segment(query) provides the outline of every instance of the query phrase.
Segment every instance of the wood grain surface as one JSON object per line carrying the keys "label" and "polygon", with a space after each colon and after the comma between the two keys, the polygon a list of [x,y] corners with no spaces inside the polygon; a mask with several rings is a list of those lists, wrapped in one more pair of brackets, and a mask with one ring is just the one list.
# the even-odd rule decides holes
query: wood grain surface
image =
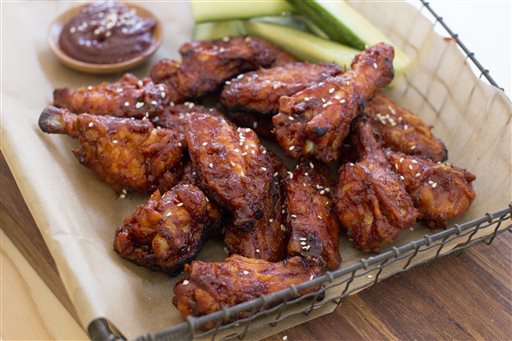
{"label": "wood grain surface", "polygon": [[[512,335],[512,234],[507,232],[496,238],[492,246],[478,245],[459,255],[450,255],[440,259],[430,266],[423,265],[381,282],[369,289],[345,299],[336,311],[273,336],[267,340],[381,340],[385,339],[414,340],[454,339],[461,340],[510,340]],[[0,226],[56,296],[75,318],[76,314],[63,287],[54,263],[30,214],[2,155],[0,161],[1,179]]]}

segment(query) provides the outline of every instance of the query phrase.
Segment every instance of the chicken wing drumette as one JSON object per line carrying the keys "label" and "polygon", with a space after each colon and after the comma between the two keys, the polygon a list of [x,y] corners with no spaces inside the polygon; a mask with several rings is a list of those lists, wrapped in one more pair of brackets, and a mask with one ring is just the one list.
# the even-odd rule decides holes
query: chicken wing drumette
{"label": "chicken wing drumette", "polygon": [[265,210],[263,201],[268,196],[272,183],[272,162],[265,148],[260,145],[258,137],[252,130],[245,128],[237,128],[231,123],[220,117],[202,114],[191,114],[185,124],[186,138],[190,157],[198,174],[198,178],[202,189],[223,208],[233,215],[233,224],[236,228],[251,229],[258,220],[263,219]]}
{"label": "chicken wing drumette", "polygon": [[79,162],[86,167],[96,172],[100,178],[113,187],[118,192],[131,190],[150,193],[158,189],[164,192],[170,189],[178,182],[182,175],[182,156],[185,146],[179,133],[168,129],[157,129],[147,120],[136,120],[106,116],[99,116],[86,114],[76,115],[67,110],[49,106],[43,110],[39,119],[39,127],[46,133],[66,134],[79,141],[81,145],[79,149],[73,151]]}
{"label": "chicken wing drumette", "polygon": [[285,227],[284,200],[284,195],[281,184],[282,177],[285,173],[285,168],[281,161],[274,155],[270,152],[267,153],[271,154],[273,179],[269,192],[263,200],[263,218],[258,220],[250,230],[241,229],[227,225],[225,233],[225,242],[230,254],[236,254],[251,258],[261,259],[269,261],[279,261],[285,258],[287,254],[288,233]]}
{"label": "chicken wing drumette", "polygon": [[395,168],[406,186],[408,191],[412,198],[415,206],[420,214],[420,218],[431,228],[441,228],[447,226],[447,220],[458,216],[467,211],[472,202],[476,196],[471,184],[476,178],[474,175],[463,169],[442,163],[435,163],[430,160],[395,152],[388,150],[386,154],[389,161]]}
{"label": "chicken wing drumette", "polygon": [[330,269],[337,269],[342,261],[339,248],[339,228],[333,208],[330,194],[331,188],[331,182],[329,178],[328,169],[322,164],[314,162],[302,162],[297,165],[293,172],[289,172],[285,182],[287,213],[287,224],[290,228],[291,234],[288,246],[288,254],[292,256],[299,255],[310,262],[314,262]]}
{"label": "chicken wing drumette", "polygon": [[403,182],[393,170],[385,155],[380,142],[376,139],[371,125],[366,117],[362,117],[353,124],[353,142],[360,156],[360,161],[356,163],[346,163],[339,170],[339,182],[335,199],[335,206],[341,223],[348,231],[348,236],[352,238],[355,245],[365,252],[377,252],[382,243],[393,241],[401,229],[412,226],[415,222],[418,214]]}
{"label": "chicken wing drumette", "polygon": [[[299,257],[295,257],[276,263],[234,255],[222,262],[210,263],[195,261],[185,267],[186,277],[177,283],[174,289],[175,296],[172,301],[183,317],[204,315],[218,311],[225,307],[229,307],[261,297],[287,288],[292,284],[296,285],[316,277],[320,272],[320,266],[307,264]],[[234,318],[242,318],[249,315],[249,312],[239,314]],[[303,291],[299,294],[308,293]]]}
{"label": "chicken wing drumette", "polygon": [[435,137],[431,131],[432,127],[423,122],[420,118],[383,95],[376,95],[374,98],[366,103],[364,111],[371,120],[372,124],[383,140],[384,147],[411,155],[416,155],[437,162],[446,160],[447,156],[447,151],[442,141]]}
{"label": "chicken wing drumette", "polygon": [[72,112],[77,113],[88,113],[94,115],[107,115],[119,117],[133,117],[137,118],[152,117],[162,112],[164,107],[168,105],[170,97],[168,91],[168,87],[163,84],[155,84],[149,77],[139,81],[133,74],[125,74],[121,79],[113,83],[104,82],[96,86],[87,86],[74,90],[69,88],[57,89],[54,92],[54,105],[58,107],[67,109]]}
{"label": "chicken wing drumette", "polygon": [[300,62],[296,62],[280,66],[267,69],[263,69],[239,75],[238,77],[230,81],[224,88],[221,95],[221,102],[231,111],[250,111],[265,114],[276,114],[279,108],[279,98],[282,96],[290,96],[304,89],[317,83],[330,76],[338,76],[343,71],[334,63],[326,64],[313,64]]}
{"label": "chicken wing drumette", "polygon": [[243,72],[253,70],[261,66],[270,66],[275,60],[275,48],[269,43],[258,38],[242,37],[234,37],[219,40],[205,41],[195,41],[183,44],[179,51],[182,57],[181,62],[165,59],[156,63],[151,70],[151,78],[158,83],[165,83],[171,88],[172,100],[177,103],[190,99],[201,97],[217,89],[227,80]]}
{"label": "chicken wing drumette", "polygon": [[319,83],[303,90],[289,97],[285,96],[280,97],[279,113],[273,117],[277,140],[287,155],[295,159],[300,159],[312,156],[327,163],[333,162],[339,158],[342,145],[349,131],[351,122],[358,114],[364,102],[370,99],[377,91],[391,82],[393,78],[393,64],[394,50],[392,46],[382,43],[370,47],[356,56],[352,63],[352,69],[339,76],[330,77]]}
{"label": "chicken wing drumette", "polygon": [[218,225],[220,218],[220,213],[210,202],[200,189],[193,185],[187,184],[179,184],[163,195],[157,190],[145,205],[140,205],[132,215],[125,219],[122,226],[118,228],[115,234],[114,249],[124,258],[155,271],[162,271],[175,276],[182,271],[183,265],[194,259],[200,250],[204,241]]}

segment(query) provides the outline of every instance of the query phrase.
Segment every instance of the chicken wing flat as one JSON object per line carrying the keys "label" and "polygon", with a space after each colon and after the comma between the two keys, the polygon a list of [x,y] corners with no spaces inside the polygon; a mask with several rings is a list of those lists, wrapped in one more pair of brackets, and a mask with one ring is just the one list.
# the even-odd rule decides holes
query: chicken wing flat
{"label": "chicken wing flat", "polygon": [[164,107],[169,104],[170,99],[167,86],[164,84],[155,84],[149,77],[139,81],[133,74],[125,74],[121,79],[113,83],[104,82],[96,86],[90,86],[84,87],[74,90],[69,88],[57,89],[54,92],[54,106],[67,109],[72,112],[77,113],[88,113],[92,115],[107,115],[119,117],[132,117],[137,118],[152,117],[163,111]]}
{"label": "chicken wing flat", "polygon": [[329,178],[328,169],[322,164],[314,162],[303,162],[298,164],[294,171],[289,173],[285,183],[288,223],[291,230],[291,234],[288,246],[288,254],[292,256],[299,255],[309,262],[313,262],[331,269],[336,269],[340,266],[341,258],[339,247],[339,228],[336,217],[333,211],[330,189],[331,182]]}
{"label": "chicken wing flat", "polygon": [[342,71],[335,63],[315,64],[296,62],[266,69],[261,69],[240,75],[224,87],[221,96],[221,103],[231,111],[250,111],[265,114],[276,114],[279,108],[279,98],[282,96],[290,96],[331,76],[338,76]]}
{"label": "chicken wing flat", "polygon": [[364,111],[370,118],[373,125],[376,130],[382,137],[384,146],[393,150],[420,157],[430,159],[435,162],[444,161],[447,157],[447,150],[442,141],[437,138],[432,134],[431,129],[432,128],[411,112],[396,103],[384,95],[376,95],[374,98],[366,103]]}
{"label": "chicken wing flat", "polygon": [[227,117],[236,124],[241,127],[245,127],[250,128],[257,133],[258,137],[270,140],[275,140],[275,136],[273,132],[274,128],[272,121],[271,116],[258,114],[260,113],[239,111],[237,112],[231,112],[227,113]]}
{"label": "chicken wing flat", "polygon": [[335,206],[341,223],[348,231],[348,236],[352,238],[355,245],[365,252],[377,252],[382,243],[393,241],[401,229],[412,226],[415,222],[418,214],[404,184],[393,170],[391,165],[387,160],[381,145],[375,136],[372,127],[367,118],[361,117],[354,125],[354,135],[353,142],[357,149],[361,160],[356,163],[346,163],[340,168],[338,189],[335,198]]}
{"label": "chicken wing flat", "polygon": [[182,271],[184,263],[187,263],[194,259],[200,250],[204,241],[218,225],[220,215],[200,189],[193,185],[185,184],[179,184],[162,196],[158,190],[154,193],[146,204],[140,205],[132,215],[125,219],[122,226],[118,228],[115,234],[114,249],[124,258],[155,271],[161,271],[175,276]]}
{"label": "chicken wing flat", "polygon": [[228,225],[225,232],[225,242],[230,254],[236,254],[251,258],[267,260],[268,261],[279,261],[284,259],[287,254],[287,245],[289,235],[285,227],[284,200],[284,194],[282,190],[281,181],[282,177],[285,173],[285,168],[281,161],[274,155],[268,152],[271,155],[273,179],[269,193],[263,200],[263,218],[256,221],[256,222],[251,230],[240,229]]}
{"label": "chicken wing flat", "polygon": [[441,228],[447,226],[447,220],[458,216],[467,211],[472,202],[476,196],[471,184],[477,177],[465,170],[442,163],[435,163],[430,160],[395,152],[388,150],[386,154],[389,161],[400,175],[420,214],[420,218],[425,221],[430,228]]}
{"label": "chicken wing flat", "polygon": [[72,151],[80,163],[96,172],[100,178],[119,192],[131,191],[154,192],[157,188],[164,192],[172,188],[179,180],[183,174],[182,155],[185,147],[180,141],[180,136],[177,132],[167,129],[157,129],[147,120],[135,120],[110,116],[100,116],[85,114],[75,115],[67,110],[50,106],[43,110],[39,119],[39,126],[42,131],[47,133],[66,134],[79,141],[81,145],[79,149]]}
{"label": "chicken wing flat", "polygon": [[261,146],[258,137],[252,130],[245,128],[237,128],[231,123],[220,117],[202,114],[191,114],[186,123],[186,139],[190,157],[196,169],[201,187],[220,207],[225,209],[233,215],[233,224],[236,228],[251,229],[258,220],[263,219],[265,210],[263,201],[267,196],[271,188],[273,175],[272,170],[272,162],[265,148]]}
{"label": "chicken wing flat", "polygon": [[351,122],[358,114],[364,102],[368,100],[380,89],[390,83],[393,78],[393,66],[394,50],[392,46],[383,43],[379,43],[367,49],[356,56],[351,65],[352,69],[339,76],[330,77],[319,83],[303,90],[289,97],[285,96],[280,97],[279,113],[273,117],[277,140],[287,155],[295,159],[300,159],[312,156],[327,163],[333,162],[339,158],[341,147],[349,131]]}
{"label": "chicken wing flat", "polygon": [[151,72],[152,79],[158,83],[164,83],[173,88],[176,93],[174,101],[178,102],[201,97],[217,89],[227,80],[243,72],[253,70],[261,66],[270,66],[275,60],[274,45],[257,38],[243,37],[234,37],[208,41],[195,41],[183,44],[179,51],[182,57],[181,63],[170,60],[163,60],[155,64]]}
{"label": "chicken wing flat", "polygon": [[[185,265],[186,277],[175,285],[173,303],[184,318],[191,316],[201,316],[238,304],[259,298],[263,295],[267,295],[287,288],[292,284],[296,285],[318,276],[321,269],[318,265],[309,266],[299,257],[295,257],[276,263],[234,255],[222,262],[212,263],[207,263],[199,261],[194,261],[189,265]],[[240,314],[234,318],[242,318],[249,315],[249,312]],[[308,293],[303,291],[299,294]]]}

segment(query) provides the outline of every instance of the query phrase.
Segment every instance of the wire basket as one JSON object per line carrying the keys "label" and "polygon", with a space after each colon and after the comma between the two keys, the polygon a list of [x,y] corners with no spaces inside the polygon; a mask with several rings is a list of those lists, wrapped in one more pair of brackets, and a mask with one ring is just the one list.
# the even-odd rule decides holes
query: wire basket
{"label": "wire basket", "polygon": [[[287,289],[247,302],[201,317],[188,317],[186,321],[163,331],[138,337],[137,341],[156,340],[189,340],[199,338],[220,339],[224,340],[241,339],[264,328],[273,327],[285,319],[310,315],[321,309],[332,309],[341,304],[342,300],[349,295],[372,286],[383,279],[427,262],[434,262],[438,257],[460,251],[479,243],[491,244],[496,236],[506,231],[512,232],[512,203],[508,207],[461,224],[456,224],[445,230],[393,247],[389,250],[344,266],[334,271],[327,271],[324,275],[298,285],[293,285]],[[472,53],[427,2],[419,0],[420,4],[418,11],[433,16],[433,26],[439,25],[446,31],[464,53],[465,59],[470,61],[479,74],[479,78],[485,80],[491,85],[502,90],[491,76],[488,69],[484,68]],[[88,333],[92,340],[125,340],[121,333],[103,317],[90,322]],[[412,81],[404,77],[406,82],[402,92],[415,91],[435,113],[443,111],[444,103],[430,103],[424,89],[418,89]],[[250,312],[249,317],[224,324],[225,321],[231,321],[233,316],[242,312]],[[312,288],[318,289],[300,297],[299,292]],[[201,328],[212,323],[216,326],[206,331]],[[472,90],[468,97],[471,103]],[[441,61],[444,50],[439,57]]]}

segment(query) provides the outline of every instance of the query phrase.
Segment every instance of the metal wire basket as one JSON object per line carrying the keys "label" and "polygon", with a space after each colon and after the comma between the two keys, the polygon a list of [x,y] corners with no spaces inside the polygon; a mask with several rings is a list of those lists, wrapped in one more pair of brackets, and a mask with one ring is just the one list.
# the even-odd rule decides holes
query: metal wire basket
{"label": "metal wire basket", "polygon": [[[491,244],[495,237],[505,231],[512,232],[512,203],[509,206],[496,212],[488,213],[481,217],[461,224],[457,224],[447,229],[401,245],[379,254],[342,267],[335,271],[328,271],[323,275],[314,279],[272,294],[262,296],[258,299],[231,307],[202,317],[190,317],[184,322],[165,330],[137,337],[137,341],[154,340],[189,340],[197,338],[224,339],[242,339],[249,334],[265,328],[276,326],[280,322],[291,317],[307,316],[319,309],[341,305],[342,299],[349,295],[369,287],[390,276],[407,270],[412,267],[427,262],[434,262],[438,257],[462,250],[479,243]],[[489,84],[502,90],[491,76],[488,69],[484,68],[474,55],[425,0],[419,0],[421,4],[419,11],[425,11],[434,18],[434,26],[439,25],[453,38],[466,57],[479,72],[479,78],[485,79]],[[122,334],[104,318],[93,320],[87,329],[92,340],[124,340]],[[250,312],[250,317],[222,324],[241,312]],[[302,296],[298,293],[309,288],[318,288],[310,293]],[[213,323],[215,327],[207,331],[202,331],[202,327]],[[412,89],[422,93],[409,83],[405,91]]]}

